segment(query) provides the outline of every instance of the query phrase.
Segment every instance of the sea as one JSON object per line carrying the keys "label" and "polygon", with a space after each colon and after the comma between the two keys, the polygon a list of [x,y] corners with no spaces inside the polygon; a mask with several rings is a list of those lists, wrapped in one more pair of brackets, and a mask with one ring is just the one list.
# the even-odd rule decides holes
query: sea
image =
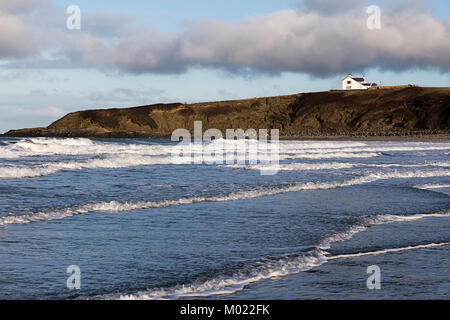
{"label": "sea", "polygon": [[[328,141],[280,141],[277,145],[278,159],[275,172],[269,172],[267,162],[223,161],[180,161],[173,152],[179,144],[168,139],[0,138],[0,299],[60,300],[211,299],[282,299],[450,299],[450,142]],[[210,160],[212,154],[205,155],[205,146],[219,146],[225,154],[240,142],[220,139],[210,142],[192,145],[191,151],[201,160]],[[257,141],[246,140],[243,145],[251,145]]]}

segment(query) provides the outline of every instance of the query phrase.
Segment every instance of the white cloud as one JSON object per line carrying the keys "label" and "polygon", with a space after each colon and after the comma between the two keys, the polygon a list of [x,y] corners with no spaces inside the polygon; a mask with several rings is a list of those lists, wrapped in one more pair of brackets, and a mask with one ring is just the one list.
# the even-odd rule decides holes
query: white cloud
{"label": "white cloud", "polygon": [[[288,10],[249,18],[234,23],[212,20],[186,24],[185,31],[180,33],[166,33],[135,26],[128,16],[106,12],[96,13],[100,19],[88,18],[86,26],[80,33],[70,33],[62,27],[50,22],[39,28],[40,39],[44,37],[45,49],[39,49],[41,53],[51,49],[59,65],[138,73],[181,73],[194,66],[219,68],[234,72],[251,71],[255,72],[278,73],[287,71],[307,73],[316,76],[327,76],[335,74],[360,71],[375,67],[391,70],[436,67],[447,73],[450,67],[450,22],[437,19],[421,7],[423,2],[411,1],[417,5],[398,7],[394,10],[387,7],[382,10],[382,30],[369,30],[366,25],[368,16],[363,5],[364,1],[356,0],[339,1],[340,6],[335,6],[335,1],[321,0],[305,0],[305,10]],[[38,56],[33,45],[33,33],[25,27],[19,16],[6,15],[6,19],[0,19],[0,23],[16,26],[9,31],[0,31],[0,58]],[[55,13],[47,15],[56,21],[62,17]],[[50,63],[34,62],[46,69]]]}
{"label": "white cloud", "polygon": [[3,14],[0,10],[0,58],[20,58],[39,53],[35,49],[35,45],[34,36],[32,32],[23,22],[20,18],[12,15]]}

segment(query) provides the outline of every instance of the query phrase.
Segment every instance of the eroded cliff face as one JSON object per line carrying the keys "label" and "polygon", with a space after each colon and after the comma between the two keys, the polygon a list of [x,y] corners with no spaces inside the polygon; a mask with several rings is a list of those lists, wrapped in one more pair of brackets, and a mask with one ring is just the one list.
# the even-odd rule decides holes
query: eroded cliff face
{"label": "eroded cliff face", "polygon": [[228,129],[281,129],[280,135],[367,133],[381,134],[386,133],[402,133],[418,131],[425,132],[449,132],[450,98],[450,90],[433,90],[415,87],[396,89],[385,89],[365,91],[338,91],[311,93],[265,98],[193,104],[161,104],[131,108],[82,111],[69,114],[45,128],[13,130],[5,134],[9,136],[86,137],[169,137],[177,128],[184,128],[193,132],[194,121],[202,121],[204,130],[215,128],[224,132]]}

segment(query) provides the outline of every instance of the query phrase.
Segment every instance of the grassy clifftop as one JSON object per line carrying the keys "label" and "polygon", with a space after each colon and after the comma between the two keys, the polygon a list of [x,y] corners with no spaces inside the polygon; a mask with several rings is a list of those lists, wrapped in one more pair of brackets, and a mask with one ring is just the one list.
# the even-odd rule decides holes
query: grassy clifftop
{"label": "grassy clifftop", "polygon": [[416,87],[363,91],[336,91],[300,94],[285,96],[230,101],[188,104],[162,104],[130,108],[82,111],[69,114],[45,128],[14,130],[7,132],[8,136],[89,137],[169,137],[175,129],[184,128],[193,131],[194,121],[203,121],[204,130],[215,128],[224,131],[228,129],[281,129],[281,136],[300,135],[369,134],[406,133],[419,131],[424,132],[439,132],[448,133],[450,125],[450,90],[435,88],[431,89]]}

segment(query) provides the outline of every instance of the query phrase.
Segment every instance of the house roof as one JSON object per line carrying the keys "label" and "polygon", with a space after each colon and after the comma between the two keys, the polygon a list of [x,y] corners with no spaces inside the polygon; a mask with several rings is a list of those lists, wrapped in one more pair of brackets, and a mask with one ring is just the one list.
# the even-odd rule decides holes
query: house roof
{"label": "house roof", "polygon": [[354,77],[351,75],[349,75],[342,80],[344,80],[350,77],[351,78],[356,81],[359,82],[364,82],[365,80],[365,78],[361,77]]}

